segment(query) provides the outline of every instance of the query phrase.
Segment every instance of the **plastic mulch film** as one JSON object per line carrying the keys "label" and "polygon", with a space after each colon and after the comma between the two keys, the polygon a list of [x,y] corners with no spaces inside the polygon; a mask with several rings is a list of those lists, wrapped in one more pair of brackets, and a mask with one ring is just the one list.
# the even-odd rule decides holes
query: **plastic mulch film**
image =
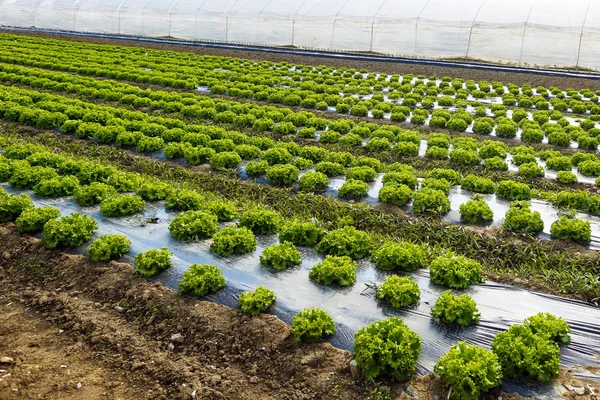
{"label": "plastic mulch film", "polygon": [[[259,257],[265,247],[278,243],[278,235],[257,236],[257,249],[252,253],[223,258],[209,252],[210,239],[195,243],[180,243],[171,237],[167,225],[177,213],[165,211],[163,203],[148,203],[145,216],[157,216],[158,224],[141,224],[145,219],[141,214],[123,218],[106,218],[100,214],[99,207],[80,207],[71,198],[41,199],[26,191],[19,191],[3,185],[9,193],[29,193],[36,206],[54,206],[61,210],[62,216],[74,212],[84,212],[98,221],[99,227],[93,238],[109,233],[125,234],[132,242],[131,251],[123,260],[131,263],[136,253],[153,248],[167,247],[173,254],[173,267],[152,279],[176,290],[183,273],[194,263],[215,265],[221,269],[227,282],[226,288],[213,295],[207,296],[210,300],[236,308],[238,295],[245,290],[252,290],[261,284],[276,292],[278,302],[271,312],[289,324],[295,313],[307,307],[317,307],[326,310],[336,322],[339,331],[329,340],[334,346],[352,351],[355,331],[374,321],[394,316],[402,318],[423,340],[423,350],[418,362],[418,373],[432,372],[434,365],[455,342],[462,340],[487,348],[496,334],[505,330],[512,324],[520,324],[526,318],[539,312],[550,312],[567,320],[572,329],[572,343],[561,347],[561,366],[577,370],[577,366],[600,366],[600,309],[591,304],[518,288],[489,281],[456,293],[469,293],[476,302],[481,313],[481,321],[476,326],[462,329],[443,326],[430,316],[430,311],[439,295],[448,288],[432,284],[427,270],[420,270],[410,274],[420,286],[421,298],[415,307],[400,311],[389,308],[375,299],[375,292],[368,286],[382,283],[388,273],[376,269],[368,259],[359,260],[356,284],[348,288],[328,287],[314,283],[308,276],[310,268],[325,258],[312,249],[299,247],[303,260],[301,266],[281,272],[275,272],[260,266]],[[505,389],[540,398],[556,398],[555,389],[550,385],[519,385],[507,383]],[[88,244],[75,251],[85,255]]]}

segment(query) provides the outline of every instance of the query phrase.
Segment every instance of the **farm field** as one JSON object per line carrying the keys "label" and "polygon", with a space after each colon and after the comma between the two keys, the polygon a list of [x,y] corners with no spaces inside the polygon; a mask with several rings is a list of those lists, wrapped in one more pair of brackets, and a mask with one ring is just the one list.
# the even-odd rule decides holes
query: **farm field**
{"label": "farm field", "polygon": [[[147,47],[0,32],[0,235],[6,246],[0,262],[3,306],[15,300],[37,310],[52,324],[122,362],[108,365],[120,374],[140,371],[130,389],[110,389],[111,396],[140,397],[140,387],[149,386],[148,398],[433,398],[437,395],[452,398],[595,398],[600,364],[600,156],[600,91],[595,82],[543,78],[531,84],[510,76],[451,71],[407,74],[408,66],[360,68],[308,57],[308,62],[260,59],[257,54],[199,54],[161,46]],[[5,382],[0,393],[44,394],[30,382]],[[140,349],[120,346],[131,339]]]}

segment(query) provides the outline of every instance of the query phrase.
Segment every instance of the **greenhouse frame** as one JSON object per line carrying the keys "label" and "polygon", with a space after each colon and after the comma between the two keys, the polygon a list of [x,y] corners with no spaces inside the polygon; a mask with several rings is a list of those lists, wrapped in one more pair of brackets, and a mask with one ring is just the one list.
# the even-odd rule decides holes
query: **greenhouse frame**
{"label": "greenhouse frame", "polygon": [[559,1],[555,0],[376,0],[372,1],[342,0],[184,0],[175,1],[154,0],[0,0],[0,25],[6,26],[149,37],[169,37],[188,40],[211,41],[351,51],[359,51],[427,58],[458,58],[529,66],[552,67],[574,67],[600,69],[600,2],[588,0]]}

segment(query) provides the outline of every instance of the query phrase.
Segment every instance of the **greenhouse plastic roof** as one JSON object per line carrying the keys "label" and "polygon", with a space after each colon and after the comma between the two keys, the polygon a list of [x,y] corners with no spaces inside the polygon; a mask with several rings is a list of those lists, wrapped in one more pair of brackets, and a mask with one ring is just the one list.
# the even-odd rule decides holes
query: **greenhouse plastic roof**
{"label": "greenhouse plastic roof", "polygon": [[183,39],[274,45],[341,50],[366,51],[415,57],[442,58],[455,57],[534,66],[577,66],[600,70],[600,1],[586,0],[380,0],[174,0],[0,0],[0,25],[152,37],[171,37]]}

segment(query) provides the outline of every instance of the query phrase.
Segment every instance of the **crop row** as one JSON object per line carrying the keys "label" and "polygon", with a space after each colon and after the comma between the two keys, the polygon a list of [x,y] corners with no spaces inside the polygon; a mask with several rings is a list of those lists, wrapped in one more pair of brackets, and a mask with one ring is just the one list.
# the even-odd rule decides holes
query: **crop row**
{"label": "crop row", "polygon": [[[79,137],[92,137],[101,142],[112,142],[122,146],[137,146],[138,151],[157,151],[165,146],[165,155],[169,158],[184,157],[188,163],[197,164],[206,162],[218,170],[237,168],[243,159],[252,160],[260,157],[264,162],[251,162],[246,170],[251,174],[259,175],[267,172],[267,168],[276,164],[293,163],[285,168],[278,167],[269,173],[272,182],[278,184],[293,184],[298,178],[298,169],[306,169],[317,163],[317,171],[333,176],[346,174],[346,167],[370,167],[374,169],[363,180],[371,180],[385,168],[378,160],[366,157],[355,157],[347,152],[329,152],[322,148],[311,146],[302,147],[290,142],[280,142],[276,144],[265,138],[250,138],[243,134],[209,126],[187,125],[179,119],[151,117],[143,113],[93,104],[37,92],[4,86],[4,110],[1,115],[6,119],[44,128],[54,128],[60,126],[64,133],[74,133]],[[400,156],[413,156],[418,152],[421,140],[418,134],[391,126],[371,131],[376,125],[358,124],[348,135],[371,136],[364,147],[370,152],[383,152],[387,149]],[[477,142],[469,138],[456,138],[449,158],[457,165],[478,165],[483,157],[486,169],[508,169],[507,164],[501,159],[506,158],[508,148],[500,142]],[[544,172],[537,164],[533,149],[521,146],[512,149],[514,154],[512,162],[519,166],[520,174],[526,178],[536,178]],[[450,144],[450,136],[442,134],[431,134],[427,143],[426,157],[438,159],[447,157]],[[585,175],[598,175],[597,166],[600,162],[592,153],[577,153],[572,157],[573,161]],[[542,157],[548,160],[546,165],[557,170],[571,169],[571,160],[557,152],[546,151]],[[351,190],[339,192],[354,197],[359,197],[369,189],[366,185],[357,183]],[[401,201],[396,196],[379,197],[400,206],[405,204],[412,196],[402,196],[406,199]],[[578,179],[571,173],[564,171],[557,177],[567,183],[572,183]],[[596,213],[593,198],[578,209]],[[319,186],[312,188],[318,190],[327,184],[326,177],[318,176]],[[558,205],[564,206],[564,201],[554,196],[544,196]],[[34,115],[24,109],[24,105],[33,107]],[[345,131],[348,127],[343,125],[335,129]],[[392,150],[390,140],[397,143]],[[305,189],[310,189],[313,184],[309,182]],[[397,169],[393,163],[388,170]],[[341,134],[334,130],[325,132]],[[520,199],[531,198],[530,194]],[[290,123],[295,131],[297,127]],[[310,175],[303,180],[310,180]]]}
{"label": "crop row", "polygon": [[[237,224],[219,229],[219,221],[229,221],[238,217],[238,211],[233,204],[221,201],[206,202],[206,196],[190,190],[178,190],[163,181],[143,180],[140,175],[119,172],[106,165],[73,159],[49,152],[36,152],[33,146],[20,146],[33,151],[25,160],[10,166],[9,181],[11,186],[22,189],[33,188],[35,195],[56,197],[73,194],[75,201],[84,206],[100,203],[100,212],[109,217],[124,216],[142,211],[146,201],[165,200],[166,208],[183,211],[170,222],[169,230],[176,240],[197,241],[212,237],[211,251],[223,257],[253,251],[256,246],[255,235],[279,234],[281,243],[265,249],[259,260],[264,267],[282,270],[300,264],[300,255],[295,246],[316,246],[317,251],[326,255],[325,259],[312,267],[309,277],[319,283],[327,285],[350,286],[356,281],[356,260],[370,255],[376,267],[386,270],[412,270],[424,267],[428,257],[424,248],[408,243],[386,242],[375,251],[370,235],[349,226],[326,232],[315,223],[292,222],[284,225],[280,214],[264,208],[254,208],[241,213]],[[549,314],[540,313],[526,320],[524,324],[497,335],[492,342],[493,353],[468,345],[471,354],[466,355],[453,349],[436,365],[436,370],[457,394],[478,395],[500,384],[503,378],[510,379],[521,377],[525,371],[536,370],[529,378],[541,382],[549,381],[559,374],[559,344],[568,344],[570,329],[566,322]],[[392,318],[376,322],[358,331],[354,347],[354,357],[366,376],[373,379],[385,374],[395,380],[407,380],[414,374],[421,349],[421,339],[399,319]],[[77,213],[61,217],[53,207],[35,208],[28,195],[11,195],[0,189],[0,222],[15,220],[20,231],[31,233],[42,230],[44,245],[49,248],[68,248],[79,247],[91,239],[98,226],[97,222],[85,214]],[[481,266],[476,261],[448,252],[431,259],[430,272],[432,282],[452,288],[462,289],[483,280]],[[469,295],[455,296],[446,291],[431,310],[433,316],[448,324],[466,326],[477,322],[479,318],[477,307]],[[179,292],[200,297],[223,288],[227,284],[218,267],[193,263],[183,275],[179,284]],[[322,310],[308,308],[297,314],[291,322],[295,341],[313,342],[336,332],[334,320]],[[419,288],[410,278],[391,274],[377,290],[376,297],[396,308],[408,307],[419,299]],[[91,258],[98,262],[118,258],[129,251],[129,241],[125,236],[108,234],[97,238],[88,249]],[[133,258],[137,273],[150,277],[172,266],[168,249],[162,248],[140,252]],[[267,311],[275,300],[274,292],[260,286],[253,292],[245,292],[240,296],[239,305],[244,312],[254,315]],[[444,371],[446,363],[476,363],[479,368],[488,368],[495,378],[478,380],[468,389],[460,384],[464,374]],[[535,352],[514,355],[513,346],[523,341],[535,343]],[[402,364],[388,358],[390,349],[401,351],[404,356]],[[88,186],[62,185],[58,182],[85,181]],[[393,337],[385,334],[390,328],[404,333]],[[136,196],[116,193],[136,190]],[[370,344],[375,340],[380,342],[376,349]]]}
{"label": "crop row", "polygon": [[[210,87],[210,91],[216,94],[226,94],[238,97],[251,97],[255,100],[262,100],[290,106],[304,106],[311,109],[317,108],[325,110],[334,107],[339,112],[356,116],[371,116],[399,121],[410,120],[412,124],[421,125],[426,124],[435,129],[447,128],[456,132],[472,131],[478,134],[512,138],[518,137],[526,142],[541,143],[546,135],[549,143],[561,146],[569,146],[572,140],[576,141],[580,148],[597,150],[598,144],[597,136],[600,131],[596,126],[596,122],[600,115],[595,114],[581,122],[581,126],[574,126],[556,109],[549,113],[540,109],[532,114],[522,110],[509,111],[512,118],[507,118],[507,107],[496,103],[487,108],[482,104],[474,102],[468,103],[465,99],[442,96],[437,101],[441,107],[473,107],[473,113],[462,110],[451,112],[443,109],[428,111],[436,105],[434,101],[417,93],[408,93],[400,106],[384,101],[386,96],[380,94],[363,101],[352,96],[343,97],[338,94],[317,93],[299,88],[291,88],[287,85],[268,86],[266,91],[262,84],[250,89],[239,88],[251,85],[238,76],[231,78],[220,77],[206,78],[207,72],[202,70],[185,73],[141,69],[139,65],[131,65],[119,77],[119,68],[124,68],[125,62],[120,59],[102,68],[79,66],[88,60],[72,60],[70,66],[59,67],[60,63],[53,62],[46,59],[37,63],[31,55],[27,54],[22,57],[21,64],[44,66],[67,71],[87,73],[91,75],[113,77],[135,81],[162,84],[159,78],[150,80],[146,74],[173,74],[184,79],[181,84],[176,86],[189,87],[191,81],[202,75],[204,80],[197,83]],[[19,63],[12,52],[4,61]],[[171,71],[185,68],[181,66],[163,66]],[[558,107],[559,98],[553,98],[556,107],[562,109],[569,106],[565,103],[563,107]],[[145,65],[144,55],[138,55],[140,64]],[[590,106],[592,113],[600,110],[597,105],[598,110]],[[423,85],[419,93],[424,92],[427,86]],[[413,109],[417,104],[421,104],[421,108]],[[300,82],[300,84],[308,84],[312,82]],[[471,96],[466,93],[461,93],[466,97]],[[508,98],[505,103],[512,104]],[[577,110],[576,104],[571,107]],[[220,70],[214,74],[222,74]],[[434,86],[427,89],[434,90]]]}
{"label": "crop row", "polygon": [[[257,132],[268,132],[273,131],[278,134],[294,134],[293,126],[307,129],[303,129],[297,133],[300,138],[318,138],[321,143],[340,144],[344,147],[350,148],[362,145],[365,139],[371,137],[370,133],[380,128],[391,130],[395,133],[406,131],[396,126],[362,122],[357,125],[369,127],[365,129],[357,130],[355,135],[345,135],[357,124],[352,120],[339,119],[332,121],[317,117],[314,113],[302,112],[295,113],[289,109],[269,107],[210,98],[181,93],[156,91],[148,89],[144,90],[137,87],[112,81],[100,81],[93,79],[29,68],[10,66],[0,64],[1,78],[6,82],[14,82],[38,89],[76,94],[91,99],[102,99],[137,108],[168,112],[171,117],[197,118],[215,122],[231,122],[239,129],[251,129]],[[564,132],[550,132],[553,142],[564,139],[562,143],[568,143],[571,137]],[[419,149],[410,148],[397,149],[398,156],[414,156]],[[373,154],[390,146],[374,145],[372,149],[368,148]],[[595,137],[591,137],[590,147],[594,148]],[[452,119],[450,114],[444,111],[444,118]],[[386,137],[390,142],[394,142],[394,137]]]}
{"label": "crop row", "polygon": [[575,251],[563,246],[556,246],[551,242],[515,242],[513,238],[497,235],[491,237],[429,219],[414,219],[399,215],[387,214],[359,203],[351,204],[303,193],[292,194],[289,189],[240,182],[222,175],[205,174],[187,170],[180,166],[142,157],[133,157],[124,151],[108,147],[68,140],[51,135],[26,136],[11,134],[5,137],[11,143],[25,142],[50,146],[54,152],[83,155],[88,159],[116,166],[121,170],[143,172],[173,182],[184,182],[204,191],[215,192],[224,197],[242,202],[260,203],[268,205],[288,218],[310,219],[317,218],[328,226],[335,227],[349,222],[377,237],[389,238],[416,243],[424,243],[435,248],[439,246],[478,260],[483,264],[487,271],[506,276],[516,276],[544,283],[567,295],[590,300],[600,295],[597,280],[597,254]]}
{"label": "crop row", "polygon": [[[498,196],[517,201],[508,211],[505,217],[504,226],[507,230],[520,234],[534,234],[542,231],[544,225],[539,212],[532,212],[528,203],[521,201],[531,199],[531,191],[527,185],[504,180],[497,185],[489,179],[469,175],[463,178],[459,172],[447,169],[436,169],[430,172],[430,176],[419,184],[412,168],[399,164],[394,164],[390,172],[386,173],[382,179],[383,185],[378,194],[380,201],[400,207],[407,205],[411,200],[414,213],[439,216],[450,211],[450,202],[448,198],[451,186],[462,183],[462,188],[477,193],[492,193],[497,192]],[[298,181],[299,190],[309,192],[322,192],[329,183],[329,176],[346,174],[347,180],[338,190],[339,196],[355,199],[365,195],[369,189],[367,182],[375,180],[379,164],[365,165],[367,160],[357,160],[363,164],[346,169],[343,164],[327,161],[317,163],[315,172],[307,172],[298,179],[299,173],[295,164],[285,164],[291,160],[292,156],[287,149],[274,147],[262,153],[263,161],[252,161],[245,166],[246,172],[255,174],[266,173],[267,178],[273,183],[291,185]],[[586,243],[591,240],[591,227],[589,222],[563,217],[552,223],[551,232],[554,237]],[[579,208],[600,215],[600,195],[590,195],[586,192],[560,192],[553,199],[564,207]],[[464,222],[472,224],[487,223],[493,221],[494,213],[482,197],[476,195],[473,199],[460,206],[459,211]],[[209,144],[202,148],[212,150],[210,164],[215,169],[236,168],[242,158],[235,151],[222,151],[218,153]],[[32,159],[34,166],[40,165],[34,150],[27,146],[11,146],[6,149],[5,155],[9,160]],[[72,193],[77,187],[77,180],[70,179],[52,180],[43,184],[39,190],[60,191],[61,185],[66,185]],[[28,170],[23,172],[24,179],[35,179],[36,171]],[[11,171],[14,162],[7,161],[5,167],[7,171]],[[135,181],[124,187],[133,189]],[[422,190],[412,192],[418,184]],[[142,202],[133,202],[134,206],[141,206]],[[358,161],[349,159],[348,163]],[[140,211],[135,207],[131,210]],[[6,174],[2,179],[8,179]]]}
{"label": "crop row", "polygon": [[[404,76],[370,73],[366,70],[360,70],[319,66],[295,65],[286,62],[276,63],[265,61],[260,62],[230,57],[202,56],[191,54],[138,48],[96,45],[50,40],[33,40],[13,35],[3,35],[0,40],[11,54],[25,56],[29,62],[43,63],[48,68],[62,69],[65,62],[80,57],[86,63],[81,71],[88,74],[90,68],[110,68],[116,64],[134,70],[143,82],[150,81],[154,71],[167,74],[174,79],[181,80],[181,75],[244,83],[265,87],[293,87],[318,93],[337,94],[345,91],[363,96],[379,92],[389,93],[392,101],[411,93],[430,96],[456,96],[457,92],[469,95],[476,99],[503,96],[506,105],[513,105],[509,98],[516,98],[520,107],[531,107],[544,100],[550,98],[564,102],[567,108],[558,106],[559,111],[570,108],[575,112],[584,113],[596,104],[600,93],[585,89],[578,91],[571,89],[564,91],[554,87],[547,89],[541,86],[534,88],[527,84],[522,87],[510,83],[479,81],[465,80],[458,78],[414,75],[410,74]],[[189,85],[180,83],[179,88]],[[537,108],[542,109],[546,107],[540,104]],[[331,88],[338,88],[337,93]],[[580,103],[584,105],[581,110]]]}
{"label": "crop row", "polygon": [[[231,121],[231,111],[235,114],[233,122],[238,129],[246,129],[251,124],[254,131],[261,132],[272,130],[282,133],[292,132],[288,123],[275,129],[282,122],[290,123],[295,126],[312,128],[298,132],[299,137],[314,138],[322,129],[326,129],[325,135],[318,134],[321,143],[338,143],[350,149],[354,146],[360,146],[366,137],[373,137],[369,133],[378,129],[378,125],[364,122],[357,125],[367,127],[368,131],[363,128],[352,133],[357,133],[360,138],[355,135],[345,136],[356,124],[351,120],[338,120],[331,122],[309,113],[294,113],[290,110],[270,107],[263,107],[200,97],[196,102],[194,96],[183,94],[146,90],[142,90],[134,86],[108,81],[101,81],[64,74],[60,74],[34,69],[4,66],[6,73],[2,75],[3,79],[36,88],[77,94],[91,99],[99,98],[135,106],[139,109],[146,107],[155,110],[162,110],[170,112],[169,116],[178,117],[180,112],[184,115],[215,121]],[[415,148],[397,150],[398,156],[408,156],[415,155]],[[395,133],[406,131],[392,125],[382,125],[381,128],[390,130]],[[374,144],[372,154],[380,150]],[[393,137],[387,136],[388,140],[394,141]],[[476,139],[470,142],[477,143]]]}

